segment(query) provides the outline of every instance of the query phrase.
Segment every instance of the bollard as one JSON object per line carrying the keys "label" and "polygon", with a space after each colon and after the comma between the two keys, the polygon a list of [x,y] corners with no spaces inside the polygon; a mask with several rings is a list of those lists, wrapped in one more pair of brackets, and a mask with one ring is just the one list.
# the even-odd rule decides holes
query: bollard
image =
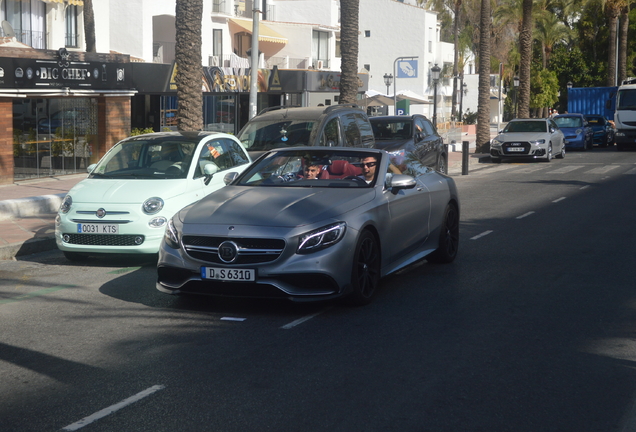
{"label": "bollard", "polygon": [[469,141],[462,141],[462,175],[466,175],[468,174],[469,154]]}

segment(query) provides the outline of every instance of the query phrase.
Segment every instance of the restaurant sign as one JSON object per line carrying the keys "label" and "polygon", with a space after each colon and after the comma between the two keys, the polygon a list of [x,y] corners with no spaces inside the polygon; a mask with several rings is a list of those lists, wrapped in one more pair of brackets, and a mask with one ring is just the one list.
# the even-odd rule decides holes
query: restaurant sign
{"label": "restaurant sign", "polygon": [[44,91],[66,87],[73,89],[99,90],[114,89],[131,89],[130,63],[115,63],[84,61],[71,61],[66,50],[60,49],[58,59],[0,58],[0,88],[31,89],[40,89]]}

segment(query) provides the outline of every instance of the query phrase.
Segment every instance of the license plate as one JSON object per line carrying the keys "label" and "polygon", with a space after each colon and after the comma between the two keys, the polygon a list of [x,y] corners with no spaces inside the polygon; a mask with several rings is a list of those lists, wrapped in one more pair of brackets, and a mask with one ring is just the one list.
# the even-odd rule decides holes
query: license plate
{"label": "license plate", "polygon": [[115,224],[77,224],[77,232],[84,234],[119,234],[119,225]]}
{"label": "license plate", "polygon": [[255,269],[235,269],[208,267],[201,267],[201,275],[202,279],[244,282],[251,282],[255,281]]}
{"label": "license plate", "polygon": [[508,152],[523,152],[525,149],[522,147],[510,147],[509,149],[508,147]]}

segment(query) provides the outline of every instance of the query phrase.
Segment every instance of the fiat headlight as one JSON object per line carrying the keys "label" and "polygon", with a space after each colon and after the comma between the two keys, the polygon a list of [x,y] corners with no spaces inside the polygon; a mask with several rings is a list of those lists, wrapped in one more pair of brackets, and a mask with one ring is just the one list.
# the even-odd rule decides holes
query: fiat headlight
{"label": "fiat headlight", "polygon": [[346,230],[346,223],[342,222],[333,224],[308,232],[301,236],[298,248],[297,253],[302,254],[311,253],[334,245],[342,239]]}
{"label": "fiat headlight", "polygon": [[162,210],[164,205],[164,201],[158,197],[153,197],[148,199],[143,203],[142,208],[143,212],[147,214],[154,214]]}
{"label": "fiat headlight", "polygon": [[62,202],[60,206],[60,212],[65,214],[69,212],[72,206],[72,198],[70,195],[66,195]]}
{"label": "fiat headlight", "polygon": [[180,236],[178,231],[174,225],[172,218],[168,223],[165,233],[165,241],[167,245],[174,249],[180,249]]}
{"label": "fiat headlight", "polygon": [[576,132],[577,135],[581,134],[583,131],[582,129],[577,129]]}

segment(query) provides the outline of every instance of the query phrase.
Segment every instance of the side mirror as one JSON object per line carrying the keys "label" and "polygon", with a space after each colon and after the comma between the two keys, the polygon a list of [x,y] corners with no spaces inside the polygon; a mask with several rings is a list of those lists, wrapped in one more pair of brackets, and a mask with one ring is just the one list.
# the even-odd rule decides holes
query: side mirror
{"label": "side mirror", "polygon": [[416,180],[412,176],[401,174],[392,175],[388,184],[389,188],[394,192],[403,189],[413,189],[416,185]]}
{"label": "side mirror", "polygon": [[420,142],[420,141],[424,140],[425,136],[423,132],[417,132],[415,135],[415,140],[416,142]]}
{"label": "side mirror", "polygon": [[92,164],[87,167],[87,172],[90,173],[94,170],[97,164]]}
{"label": "side mirror", "polygon": [[203,172],[205,176],[204,184],[207,185],[209,184],[213,176],[219,169],[217,165],[213,163],[206,163],[203,167]]}
{"label": "side mirror", "polygon": [[226,185],[230,184],[232,182],[238,177],[238,173],[236,172],[230,172],[225,175],[223,180]]}

